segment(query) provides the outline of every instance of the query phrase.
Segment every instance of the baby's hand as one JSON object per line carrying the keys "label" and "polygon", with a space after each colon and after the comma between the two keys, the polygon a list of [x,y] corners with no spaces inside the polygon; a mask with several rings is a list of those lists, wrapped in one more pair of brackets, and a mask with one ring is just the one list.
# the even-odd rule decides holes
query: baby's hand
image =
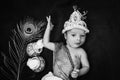
{"label": "baby's hand", "polygon": [[74,69],[71,74],[72,79],[73,78],[77,78],[79,74],[79,70],[78,69]]}
{"label": "baby's hand", "polygon": [[52,30],[54,25],[51,23],[51,16],[47,16],[49,17],[46,17],[48,24],[47,22],[47,27],[50,27],[50,30]]}

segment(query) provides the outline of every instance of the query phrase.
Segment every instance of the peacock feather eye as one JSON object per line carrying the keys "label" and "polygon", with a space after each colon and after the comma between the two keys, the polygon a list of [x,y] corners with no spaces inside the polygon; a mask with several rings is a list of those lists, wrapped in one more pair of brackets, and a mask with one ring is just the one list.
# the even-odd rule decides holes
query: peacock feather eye
{"label": "peacock feather eye", "polygon": [[38,30],[37,23],[31,19],[27,19],[21,22],[19,27],[21,28],[21,31],[23,35],[23,37],[27,38],[35,34]]}

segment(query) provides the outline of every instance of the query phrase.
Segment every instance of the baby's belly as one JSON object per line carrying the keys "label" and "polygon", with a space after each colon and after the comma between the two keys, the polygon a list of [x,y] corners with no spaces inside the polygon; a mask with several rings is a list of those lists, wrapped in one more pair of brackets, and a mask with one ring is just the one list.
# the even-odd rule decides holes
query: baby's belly
{"label": "baby's belly", "polygon": [[61,71],[68,75],[69,75],[72,69],[72,67],[70,63],[64,60],[64,62],[60,61],[57,61],[54,66],[54,72],[57,73],[61,72]]}

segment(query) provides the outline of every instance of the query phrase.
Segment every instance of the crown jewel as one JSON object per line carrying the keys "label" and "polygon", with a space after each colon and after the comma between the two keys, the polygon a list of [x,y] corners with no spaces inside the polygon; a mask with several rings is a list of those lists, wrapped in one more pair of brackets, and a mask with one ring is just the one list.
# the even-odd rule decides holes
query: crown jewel
{"label": "crown jewel", "polygon": [[77,24],[80,20],[81,22],[81,19],[83,15],[78,11],[76,6],[73,6],[74,11],[70,17],[69,21],[72,22],[76,22]]}

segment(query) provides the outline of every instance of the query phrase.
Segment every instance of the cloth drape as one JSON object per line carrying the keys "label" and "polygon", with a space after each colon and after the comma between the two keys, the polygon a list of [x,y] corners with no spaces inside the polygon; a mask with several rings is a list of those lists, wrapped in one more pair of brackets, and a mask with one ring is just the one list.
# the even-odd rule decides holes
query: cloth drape
{"label": "cloth drape", "polygon": [[65,46],[61,43],[55,43],[55,50],[53,54],[53,71],[54,75],[63,79],[64,80],[73,80],[75,79],[71,78],[70,74],[74,67],[74,65],[71,57],[69,51],[66,46]]}

